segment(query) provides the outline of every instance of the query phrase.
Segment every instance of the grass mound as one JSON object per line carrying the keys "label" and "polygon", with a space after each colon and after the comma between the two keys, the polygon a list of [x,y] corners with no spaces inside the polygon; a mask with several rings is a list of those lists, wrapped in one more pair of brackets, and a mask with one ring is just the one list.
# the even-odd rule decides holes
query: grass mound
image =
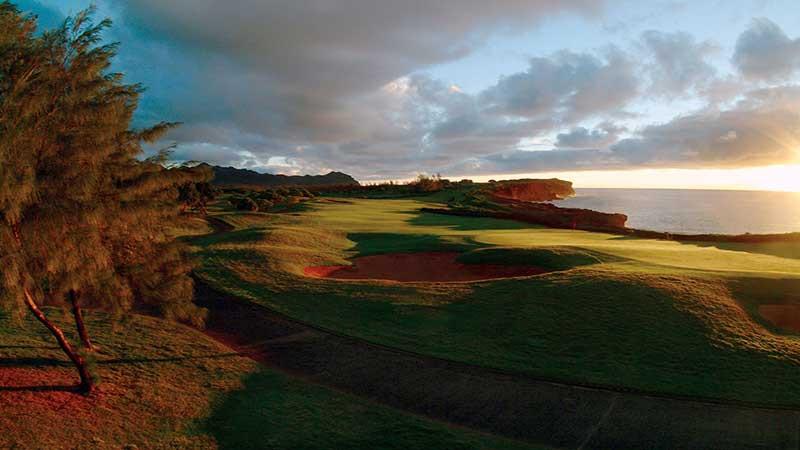
{"label": "grass mound", "polygon": [[488,248],[475,250],[459,256],[458,261],[465,264],[485,264],[519,266],[533,266],[552,271],[566,270],[578,267],[602,263],[602,257],[595,253],[583,250],[566,247],[542,247],[529,249],[521,248]]}

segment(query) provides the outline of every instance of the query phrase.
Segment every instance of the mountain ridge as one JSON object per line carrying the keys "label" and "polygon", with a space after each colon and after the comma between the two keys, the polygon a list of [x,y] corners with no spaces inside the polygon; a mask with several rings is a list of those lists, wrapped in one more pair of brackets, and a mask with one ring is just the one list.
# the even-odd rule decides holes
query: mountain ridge
{"label": "mountain ridge", "polygon": [[233,167],[224,167],[202,163],[211,168],[214,174],[212,184],[223,185],[247,185],[270,186],[292,185],[301,186],[342,185],[357,185],[361,184],[351,176],[342,172],[334,171],[321,175],[292,175],[261,173],[248,169],[241,169]]}

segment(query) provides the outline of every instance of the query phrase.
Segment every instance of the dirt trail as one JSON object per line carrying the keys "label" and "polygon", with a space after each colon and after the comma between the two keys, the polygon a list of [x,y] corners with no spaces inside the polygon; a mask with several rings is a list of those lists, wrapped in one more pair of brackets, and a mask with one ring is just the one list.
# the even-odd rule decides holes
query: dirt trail
{"label": "dirt trail", "polygon": [[307,380],[360,396],[382,404],[449,423],[537,444],[562,448],[715,448],[738,449],[761,448],[797,448],[800,443],[800,411],[662,397],[595,387],[564,384],[436,358],[373,344],[288,318],[263,306],[219,292],[198,280],[197,287],[198,302],[209,309],[208,334],[267,366]]}

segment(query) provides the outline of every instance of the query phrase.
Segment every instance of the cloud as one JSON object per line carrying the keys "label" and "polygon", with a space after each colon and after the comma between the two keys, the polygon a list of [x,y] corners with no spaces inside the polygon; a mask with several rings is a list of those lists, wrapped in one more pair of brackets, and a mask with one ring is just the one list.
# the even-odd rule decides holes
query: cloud
{"label": "cloud", "polygon": [[561,122],[571,123],[600,114],[613,114],[620,111],[631,100],[636,97],[639,87],[639,81],[634,72],[634,65],[627,55],[619,49],[610,47],[601,55],[577,53],[564,50],[547,57],[532,58],[526,71],[501,78],[497,84],[487,89],[482,95],[482,100],[493,113],[532,118],[553,115]]}
{"label": "cloud", "polygon": [[[614,170],[646,167],[657,168],[733,168],[799,162],[800,158],[800,113],[795,106],[800,102],[800,86],[781,86],[751,91],[732,108],[720,111],[705,111],[676,118],[664,124],[647,126],[636,132],[634,136],[619,141],[606,149],[557,149],[545,151],[508,150],[470,159],[449,168],[456,174],[484,174],[544,172],[566,170]],[[579,128],[568,134],[564,134],[562,140],[591,136],[594,132]]]}
{"label": "cloud", "polygon": [[557,135],[557,140],[555,146],[559,148],[586,149],[603,149],[618,141],[620,133],[626,131],[626,127],[621,127],[609,122],[603,122],[596,129],[590,130],[584,127],[576,127],[566,133],[561,133]]}
{"label": "cloud", "polygon": [[[276,136],[313,141],[332,141],[356,134],[352,128],[362,118],[356,104],[359,96],[372,93],[391,81],[429,66],[463,57],[478,47],[493,30],[527,29],[544,17],[563,12],[595,13],[599,8],[592,0],[503,0],[490,4],[475,0],[412,1],[408,2],[361,0],[317,0],[296,2],[240,0],[234,8],[230,3],[207,0],[137,0],[124,2],[117,0],[127,26],[135,28],[139,36],[150,35],[158,46],[174,54],[188,53],[195,56],[183,66],[203,90],[224,102],[236,105],[236,121],[246,128]],[[178,114],[198,114],[198,108],[177,109]]]}
{"label": "cloud", "polygon": [[800,39],[790,39],[778,25],[766,18],[753,19],[749,28],[739,36],[733,57],[733,62],[742,75],[750,79],[771,81],[785,79],[789,77],[800,68]]}
{"label": "cloud", "polygon": [[[636,167],[733,166],[791,161],[797,142],[796,86],[777,86],[799,68],[797,43],[766,18],[757,20],[739,37],[733,59],[737,73],[712,65],[719,47],[685,33],[650,30],[632,37],[627,47],[603,46],[577,52],[569,49],[527,57],[525,69],[486,82],[485,89],[466,89],[425,74],[430,68],[465,57],[490,43],[489,37],[524,33],[559,14],[576,14],[594,18],[601,16],[601,3],[591,0],[501,0],[490,4],[476,0],[407,1],[375,0],[314,0],[290,2],[271,0],[100,0],[101,9],[116,18],[110,38],[123,43],[115,69],[126,73],[127,80],[147,85],[136,117],[137,125],[169,119],[186,123],[166,139],[180,143],[174,157],[264,170],[295,173],[343,170],[365,179],[407,177],[421,171],[465,174]],[[554,142],[552,151],[524,151],[531,143]],[[37,0],[23,0],[31,9],[47,12]],[[694,110],[669,120],[678,108]]]}
{"label": "cloud", "polygon": [[800,99],[800,89],[796,86],[756,90],[751,92],[733,108],[721,111],[708,111],[676,118],[665,124],[648,126],[638,132],[638,136],[620,141],[611,147],[612,152],[632,165],[671,167],[739,167],[796,162],[800,154],[800,113],[795,106]]}
{"label": "cloud", "polygon": [[692,90],[701,89],[713,80],[716,74],[714,67],[706,61],[706,57],[717,50],[717,46],[710,42],[696,42],[695,38],[689,34],[684,32],[666,33],[654,30],[642,32],[641,39],[642,43],[653,59],[650,69],[650,75],[652,79],[651,91],[657,94],[669,96],[684,96],[690,94]]}

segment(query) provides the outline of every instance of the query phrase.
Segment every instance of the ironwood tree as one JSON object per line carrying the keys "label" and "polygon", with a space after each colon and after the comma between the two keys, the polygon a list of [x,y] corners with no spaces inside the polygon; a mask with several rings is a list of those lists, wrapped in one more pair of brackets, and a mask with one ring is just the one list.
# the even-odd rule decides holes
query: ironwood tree
{"label": "ironwood tree", "polygon": [[177,124],[163,123],[142,130],[131,127],[142,87],[124,83],[122,75],[109,70],[118,44],[103,44],[101,35],[111,21],[92,22],[90,9],[68,19],[57,29],[36,33],[36,22],[5,0],[0,3],[0,271],[0,301],[3,306],[17,312],[27,310],[46,327],[78,370],[81,391],[92,392],[95,383],[87,365],[86,352],[77,349],[43,306],[70,305],[79,338],[85,351],[95,348],[83,317],[84,307],[101,308],[120,315],[137,308],[197,324],[202,323],[202,311],[192,303],[191,264],[181,243],[174,240],[169,233],[170,222],[178,213],[177,186],[205,180],[211,175],[202,169],[164,167],[164,153],[142,161],[143,143],[155,142]]}

